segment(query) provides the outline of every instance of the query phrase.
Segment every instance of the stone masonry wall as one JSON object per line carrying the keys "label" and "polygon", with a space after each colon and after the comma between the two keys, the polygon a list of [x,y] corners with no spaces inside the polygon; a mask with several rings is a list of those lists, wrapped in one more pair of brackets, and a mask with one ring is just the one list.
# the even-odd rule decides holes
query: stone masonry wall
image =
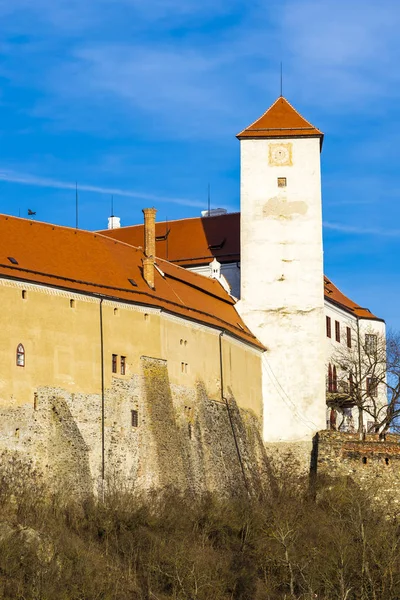
{"label": "stone masonry wall", "polygon": [[378,502],[390,501],[396,503],[400,503],[400,435],[386,434],[385,440],[380,440],[378,434],[366,434],[362,440],[357,433],[346,433],[330,431],[320,431],[314,439],[314,452],[313,469],[317,476],[325,475],[331,477],[348,477],[361,487],[370,491]]}
{"label": "stone masonry wall", "polygon": [[[114,378],[110,389],[105,390],[104,447],[104,461],[105,481],[102,480],[102,426],[101,394],[71,394],[62,389],[46,387],[37,390],[34,403],[15,408],[11,407],[0,411],[0,450],[16,451],[45,471],[54,484],[61,486],[70,493],[86,493],[91,490],[100,494],[104,485],[116,485],[141,490],[170,486],[195,493],[210,491],[232,496],[248,492],[257,496],[262,492],[267,470],[266,456],[261,437],[261,424],[252,412],[239,409],[233,396],[229,393],[226,400],[209,398],[200,380],[195,388],[173,385],[169,381],[166,361],[142,357],[142,373],[127,379]],[[137,411],[139,426],[132,426],[132,411]]]}

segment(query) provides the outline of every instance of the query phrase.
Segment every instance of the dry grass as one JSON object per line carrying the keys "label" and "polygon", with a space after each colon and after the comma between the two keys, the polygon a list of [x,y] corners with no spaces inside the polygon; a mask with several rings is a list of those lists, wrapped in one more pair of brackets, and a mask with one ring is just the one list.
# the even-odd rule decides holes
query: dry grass
{"label": "dry grass", "polygon": [[373,509],[369,497],[347,482],[330,483],[317,493],[317,501],[307,493],[307,482],[291,481],[290,477],[276,476],[271,496],[254,502],[247,500],[226,501],[210,496],[194,499],[169,490],[140,499],[128,492],[113,489],[102,504],[91,497],[79,502],[49,493],[39,474],[10,455],[2,457],[0,469],[0,598],[16,600],[168,600],[269,600],[282,599],[395,600],[400,598],[400,563],[398,522],[387,514]]}

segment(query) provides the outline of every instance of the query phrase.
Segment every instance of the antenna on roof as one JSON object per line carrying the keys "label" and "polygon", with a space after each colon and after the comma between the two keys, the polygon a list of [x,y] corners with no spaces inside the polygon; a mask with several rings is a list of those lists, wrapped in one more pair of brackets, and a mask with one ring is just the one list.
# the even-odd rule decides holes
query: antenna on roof
{"label": "antenna on roof", "polygon": [[210,216],[210,183],[208,183],[208,216]]}
{"label": "antenna on roof", "polygon": [[109,216],[114,217],[113,200],[113,194],[111,197],[111,215]]}
{"label": "antenna on roof", "polygon": [[78,192],[77,181],[76,184],[76,229],[78,229]]}
{"label": "antenna on roof", "polygon": [[282,98],[283,94],[283,67],[282,62],[281,60],[280,67],[280,95]]}
{"label": "antenna on roof", "polygon": [[166,234],[165,232],[166,238],[166,258],[168,261],[168,236],[169,238],[168,231],[168,216],[166,216]]}

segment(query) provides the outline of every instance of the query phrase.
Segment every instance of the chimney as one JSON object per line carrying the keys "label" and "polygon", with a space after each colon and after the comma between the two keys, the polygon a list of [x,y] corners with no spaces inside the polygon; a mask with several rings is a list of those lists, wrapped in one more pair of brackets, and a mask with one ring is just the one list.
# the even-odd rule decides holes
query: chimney
{"label": "chimney", "polygon": [[155,226],[156,208],[147,208],[142,211],[144,215],[144,251],[145,257],[143,260],[143,276],[149,287],[154,288],[154,279],[155,243]]}
{"label": "chimney", "polygon": [[110,216],[108,219],[108,228],[109,230],[112,229],[120,228],[121,226],[120,222],[120,218],[115,216]]}

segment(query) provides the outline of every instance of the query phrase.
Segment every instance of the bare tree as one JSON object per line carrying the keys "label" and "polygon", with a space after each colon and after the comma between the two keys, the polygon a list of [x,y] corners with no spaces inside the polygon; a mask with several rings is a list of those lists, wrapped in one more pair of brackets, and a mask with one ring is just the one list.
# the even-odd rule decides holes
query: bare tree
{"label": "bare tree", "polygon": [[337,410],[344,416],[346,408],[357,407],[359,419],[359,432],[364,432],[364,417],[374,424],[369,430],[383,434],[391,428],[398,428],[397,422],[400,412],[400,332],[389,332],[387,337],[372,330],[366,330],[361,333],[357,325],[351,331],[351,342],[338,348],[332,357],[332,363],[328,367],[328,388],[327,401],[328,405]]}

